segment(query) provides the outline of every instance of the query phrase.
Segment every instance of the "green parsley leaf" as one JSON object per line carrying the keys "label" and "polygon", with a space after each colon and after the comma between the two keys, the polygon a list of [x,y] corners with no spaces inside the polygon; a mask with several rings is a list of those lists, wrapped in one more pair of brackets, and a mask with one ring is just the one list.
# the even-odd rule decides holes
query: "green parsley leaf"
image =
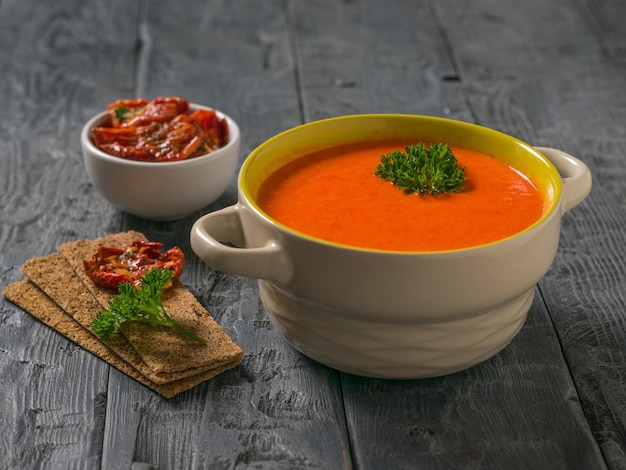
{"label": "green parsley leaf", "polygon": [[136,321],[173,328],[188,337],[205,345],[206,341],[176,323],[169,316],[162,305],[162,296],[165,290],[170,283],[174,273],[168,269],[153,268],[141,278],[141,284],[139,289],[129,283],[121,283],[118,287],[118,294],[109,303],[109,307],[98,312],[91,325],[93,332],[102,339],[106,340],[120,328],[122,324],[128,321]]}
{"label": "green parsley leaf", "polygon": [[388,180],[402,190],[408,193],[439,195],[446,192],[459,192],[463,190],[466,179],[464,173],[465,167],[459,167],[457,160],[447,144],[436,143],[427,147],[422,143],[405,146],[405,152],[395,150],[381,157],[381,163],[376,167],[375,175],[384,180]]}
{"label": "green parsley leaf", "polygon": [[116,118],[119,122],[123,122],[126,118],[126,115],[129,111],[128,107],[123,106],[116,108],[114,112]]}

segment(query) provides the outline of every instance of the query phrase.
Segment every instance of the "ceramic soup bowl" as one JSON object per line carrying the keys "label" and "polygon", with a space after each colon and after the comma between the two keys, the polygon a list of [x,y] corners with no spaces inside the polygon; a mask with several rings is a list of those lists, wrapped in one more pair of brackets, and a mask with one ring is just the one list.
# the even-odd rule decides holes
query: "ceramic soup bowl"
{"label": "ceramic soup bowl", "polygon": [[[557,252],[562,216],[585,199],[591,188],[591,175],[585,163],[557,149],[536,148],[500,132],[472,124],[440,118],[408,115],[355,115],[317,121],[288,130],[264,142],[249,155],[238,174],[238,203],[198,219],[191,230],[191,247],[199,257],[216,270],[258,279],[261,298],[276,329],[300,352],[328,366],[357,375],[382,378],[417,378],[443,375],[466,369],[491,357],[504,348],[521,329],[533,299],[536,284],[548,270]],[[470,248],[433,252],[401,252],[366,249],[329,242],[301,233],[273,220],[258,206],[257,195],[263,180],[279,166],[308,152],[352,142],[398,138],[442,142],[482,152],[508,162],[533,181],[546,200],[544,215],[530,227],[508,238]]]}

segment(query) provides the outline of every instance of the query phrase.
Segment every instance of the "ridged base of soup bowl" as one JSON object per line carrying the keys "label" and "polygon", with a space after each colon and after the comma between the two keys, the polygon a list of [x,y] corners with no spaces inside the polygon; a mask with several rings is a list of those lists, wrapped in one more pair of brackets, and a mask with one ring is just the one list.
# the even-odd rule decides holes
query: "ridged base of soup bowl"
{"label": "ridged base of soup bowl", "polygon": [[302,299],[294,298],[270,282],[258,281],[260,294],[269,317],[275,327],[293,347],[305,355],[327,366],[353,374],[373,378],[396,379],[411,379],[433,377],[454,373],[474,366],[494,356],[509,344],[523,326],[534,297],[535,287],[509,302],[491,309],[442,321],[435,320],[387,322],[381,311],[381,321],[345,315],[341,312],[315,305]]}

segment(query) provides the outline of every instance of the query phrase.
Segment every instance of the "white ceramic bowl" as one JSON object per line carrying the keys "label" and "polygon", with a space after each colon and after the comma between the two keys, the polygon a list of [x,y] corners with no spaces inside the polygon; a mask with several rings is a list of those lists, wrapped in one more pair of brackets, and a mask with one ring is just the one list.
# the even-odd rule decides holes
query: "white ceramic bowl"
{"label": "white ceramic bowl", "polygon": [[[274,325],[296,349],[328,366],[359,375],[386,378],[416,378],[442,375],[465,369],[492,356],[506,346],[522,327],[533,299],[536,284],[549,268],[558,248],[561,217],[585,198],[591,189],[591,175],[586,165],[576,158],[559,150],[533,147],[505,134],[472,124],[432,117],[399,115],[361,115],[336,118],[310,123],[284,132],[262,144],[245,160],[239,175],[239,199],[237,204],[203,216],[194,224],[191,234],[191,247],[199,257],[217,270],[258,278],[261,297]],[[548,206],[542,218],[528,229],[506,239],[470,248],[438,252],[399,252],[364,249],[324,241],[298,232],[275,221],[262,211],[256,201],[259,186],[271,171],[284,162],[285,154],[295,158],[315,148],[325,148],[370,138],[440,141],[490,154],[509,162],[532,179],[543,194]],[[229,241],[244,248],[227,247],[218,241]]]}
{"label": "white ceramic bowl", "polygon": [[[186,160],[171,162],[153,162],[133,161],[110,155],[100,150],[94,145],[90,136],[90,129],[103,125],[109,120],[106,111],[91,118],[84,126],[81,133],[81,143],[85,168],[92,183],[102,196],[119,209],[149,220],[177,220],[211,204],[223,193],[234,178],[238,162],[240,142],[240,131],[234,120],[218,111],[218,116],[226,118],[229,128],[229,141],[223,148],[206,155]],[[190,109],[210,109],[192,103]]]}

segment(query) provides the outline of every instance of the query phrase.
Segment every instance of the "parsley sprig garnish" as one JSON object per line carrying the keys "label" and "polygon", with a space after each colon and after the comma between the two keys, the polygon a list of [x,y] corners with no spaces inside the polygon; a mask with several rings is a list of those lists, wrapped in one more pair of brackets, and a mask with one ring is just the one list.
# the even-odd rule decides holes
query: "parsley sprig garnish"
{"label": "parsley sprig garnish", "polygon": [[117,107],[114,112],[115,116],[120,122],[122,122],[126,119],[126,115],[130,112],[128,108],[124,106]]}
{"label": "parsley sprig garnish", "polygon": [[408,193],[414,193],[438,195],[447,192],[459,192],[463,189],[466,179],[464,175],[465,167],[459,167],[457,160],[447,144],[439,143],[432,144],[427,147],[422,143],[405,146],[405,151],[395,150],[381,157],[381,163],[376,167],[375,175],[396,185],[400,189]]}
{"label": "parsley sprig garnish", "polygon": [[141,278],[141,284],[139,288],[129,283],[121,283],[118,287],[118,294],[110,301],[107,309],[102,309],[93,320],[91,326],[94,333],[105,341],[127,321],[137,321],[149,324],[170,327],[190,338],[201,343],[206,344],[205,340],[187,330],[173,321],[164,309],[162,302],[162,296],[166,288],[170,285],[174,272],[168,269],[153,268]]}

